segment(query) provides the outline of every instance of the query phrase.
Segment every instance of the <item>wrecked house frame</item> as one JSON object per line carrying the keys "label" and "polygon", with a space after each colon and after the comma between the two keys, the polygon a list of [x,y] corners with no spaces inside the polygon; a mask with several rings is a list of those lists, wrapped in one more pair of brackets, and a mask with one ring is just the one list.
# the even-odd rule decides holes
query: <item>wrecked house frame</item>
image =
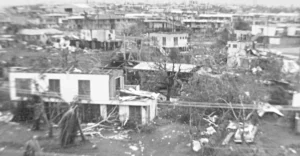
{"label": "wrecked house frame", "polygon": [[20,104],[24,101],[29,100],[30,95],[41,95],[46,104],[56,104],[71,103],[77,99],[76,103],[80,106],[79,109],[81,116],[81,120],[84,122],[95,122],[102,118],[106,118],[112,109],[116,107],[115,111],[121,122],[133,119],[139,123],[145,124],[152,120],[156,115],[157,99],[141,97],[131,100],[123,100],[120,96],[120,91],[129,87],[124,85],[123,70],[94,69],[88,72],[84,72],[81,70],[74,67],[66,70],[58,68],[53,68],[45,70],[22,68],[15,67],[10,69],[9,77],[10,93],[10,98],[16,105]]}

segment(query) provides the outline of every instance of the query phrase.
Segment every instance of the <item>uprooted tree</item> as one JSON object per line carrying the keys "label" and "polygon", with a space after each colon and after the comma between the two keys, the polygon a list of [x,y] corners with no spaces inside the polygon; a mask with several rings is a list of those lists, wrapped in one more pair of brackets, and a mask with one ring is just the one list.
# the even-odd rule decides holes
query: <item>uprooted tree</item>
{"label": "uprooted tree", "polygon": [[69,109],[63,116],[59,122],[59,124],[58,124],[61,129],[60,136],[60,142],[62,147],[66,147],[66,146],[74,144],[74,142],[77,136],[79,130],[83,141],[85,141],[85,138],[81,129],[79,119],[77,113],[77,106],[72,106],[74,107],[70,107]]}
{"label": "uprooted tree", "polygon": [[173,95],[177,94],[176,89],[180,88],[181,83],[183,82],[179,79],[179,75],[182,74],[181,66],[183,61],[185,61],[183,57],[179,53],[178,49],[171,49],[169,53],[166,55],[164,55],[160,53],[154,53],[152,58],[153,64],[148,65],[153,69],[153,72],[143,72],[145,73],[140,72],[141,82],[142,88],[148,90],[159,92],[163,90],[165,91],[164,93],[168,101]]}

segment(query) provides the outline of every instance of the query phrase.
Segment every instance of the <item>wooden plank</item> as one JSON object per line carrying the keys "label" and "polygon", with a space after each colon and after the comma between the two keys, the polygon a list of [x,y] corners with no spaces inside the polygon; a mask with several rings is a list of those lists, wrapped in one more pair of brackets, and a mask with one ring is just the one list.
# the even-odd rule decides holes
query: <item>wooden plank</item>
{"label": "wooden plank", "polygon": [[222,145],[227,145],[233,136],[234,134],[234,132],[231,132],[228,134],[227,135],[224,140],[223,139]]}

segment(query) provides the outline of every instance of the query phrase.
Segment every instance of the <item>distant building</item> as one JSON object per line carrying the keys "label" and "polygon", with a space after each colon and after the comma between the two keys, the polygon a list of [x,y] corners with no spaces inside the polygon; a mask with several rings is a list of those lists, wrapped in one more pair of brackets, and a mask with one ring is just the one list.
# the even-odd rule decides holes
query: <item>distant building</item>
{"label": "distant building", "polygon": [[80,38],[84,40],[90,41],[94,40],[101,41],[111,41],[116,40],[116,37],[115,30],[96,30],[82,29],[80,32]]}
{"label": "distant building", "polygon": [[134,24],[136,23],[136,19],[128,18],[120,16],[112,15],[90,15],[86,17],[82,16],[72,16],[67,18],[66,24],[65,24],[67,28],[72,29],[114,29],[118,32],[122,31],[122,30],[126,29],[133,24]]}
{"label": "distant building", "polygon": [[129,13],[125,14],[125,17],[128,18],[132,18],[137,19],[144,20],[148,18],[152,18],[159,17],[159,15],[157,14],[153,14],[139,13]]}
{"label": "distant building", "polygon": [[177,48],[181,49],[182,50],[187,50],[189,41],[189,34],[187,33],[183,33],[177,32],[179,33],[173,32],[159,32],[157,33],[150,33],[149,36],[151,38],[153,46],[154,44],[158,45],[159,47],[163,47],[164,49]]}
{"label": "distant building", "polygon": [[71,39],[70,44],[72,46],[83,49],[87,48],[88,49],[110,51],[108,50],[114,50],[121,47],[123,41],[119,39],[116,39],[116,35],[115,30],[109,30],[99,29],[101,30],[93,29],[81,29],[80,31],[80,35],[79,39]]}
{"label": "distant building", "polygon": [[52,12],[59,13],[64,13],[73,14],[77,15],[85,12],[90,13],[96,12],[95,11],[95,9],[89,5],[87,4],[64,4],[62,5],[58,5],[53,8],[51,8],[52,10]]}
{"label": "distant building", "polygon": [[56,29],[23,29],[19,31],[17,35],[18,37],[18,39],[28,42],[32,42],[36,43],[38,42],[43,43],[45,44],[48,39],[48,37],[55,35],[62,35],[63,33],[63,32]]}
{"label": "distant building", "polygon": [[232,41],[228,41],[227,46],[227,66],[230,68],[241,67],[245,67],[243,68],[249,69],[250,64],[249,63],[250,58],[247,57],[247,50],[252,48],[253,44],[252,42],[248,42]]}
{"label": "distant building", "polygon": [[144,20],[144,22],[147,28],[147,30],[151,32],[152,31],[169,31],[176,30],[177,26],[176,26],[175,22],[170,21],[165,19],[155,19],[151,18],[153,19],[148,19]]}
{"label": "distant building", "polygon": [[252,34],[251,36],[251,31],[249,30],[234,30],[234,32],[233,32],[235,36],[235,39],[238,41],[250,41]]}
{"label": "distant building", "polygon": [[63,24],[63,20],[69,15],[65,14],[61,14],[55,13],[57,14],[52,13],[54,14],[45,14],[40,17],[42,17],[42,21],[41,23],[45,25],[50,27],[55,26],[57,26]]}
{"label": "distant building", "polygon": [[53,68],[46,70],[42,68],[43,72],[37,69],[35,70],[24,68],[19,68],[15,67],[10,69],[9,77],[10,95],[11,100],[16,102],[18,104],[22,104],[22,101],[26,101],[32,95],[41,95],[46,104],[55,104],[70,103],[77,99],[77,103],[79,104],[79,112],[81,115],[81,120],[84,122],[90,122],[97,121],[100,117],[104,118],[116,107],[115,111],[116,111],[121,121],[124,122],[129,119],[135,120],[139,123],[145,124],[154,119],[156,113],[157,99],[142,98],[141,100],[124,100],[118,96],[120,96],[119,92],[125,89],[123,71],[118,70],[95,69],[88,71],[84,71],[80,69],[72,67],[68,69]]}
{"label": "distant building", "polygon": [[251,30],[252,35],[260,35],[260,37],[266,44],[281,45],[299,45],[300,43],[300,25],[294,24],[278,24],[274,25],[269,24],[271,25],[253,25],[252,28],[252,32]]}
{"label": "distant building", "polygon": [[182,22],[185,26],[194,30],[203,30],[205,31],[207,29],[213,29],[215,30],[220,28],[226,25],[227,24],[231,24],[231,21],[229,20],[224,20],[208,19],[186,19],[182,20]]}

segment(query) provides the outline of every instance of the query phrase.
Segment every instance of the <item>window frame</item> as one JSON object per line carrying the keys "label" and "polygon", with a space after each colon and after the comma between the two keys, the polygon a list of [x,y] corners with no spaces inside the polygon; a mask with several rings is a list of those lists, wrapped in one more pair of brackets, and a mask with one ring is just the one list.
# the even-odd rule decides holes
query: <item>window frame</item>
{"label": "window frame", "polygon": [[[90,99],[91,95],[91,84],[90,80],[78,80],[78,97],[80,97],[82,99]],[[86,90],[87,89],[83,89],[84,85],[83,87],[84,83],[87,83],[88,85],[88,89]]]}
{"label": "window frame", "polygon": [[[48,88],[48,92],[55,93],[59,94],[60,96],[61,90],[61,86],[60,79],[49,79],[48,82],[49,83]],[[54,88],[52,88],[51,84],[53,83],[54,82]],[[58,84],[58,86],[55,86],[56,85]]]}
{"label": "window frame", "polygon": [[162,45],[165,46],[166,46],[167,41],[166,37],[162,37]]}
{"label": "window frame", "polygon": [[[15,81],[16,96],[18,97],[29,96],[27,95],[31,94],[32,88],[31,89],[32,81],[31,83],[32,79],[28,78],[16,78]],[[24,82],[23,83],[25,82],[29,84],[23,85],[25,84],[20,84],[20,83]],[[24,87],[25,86],[27,87]]]}
{"label": "window frame", "polygon": [[173,39],[174,43],[174,46],[178,46],[179,45],[179,41],[178,37],[174,37]]}

